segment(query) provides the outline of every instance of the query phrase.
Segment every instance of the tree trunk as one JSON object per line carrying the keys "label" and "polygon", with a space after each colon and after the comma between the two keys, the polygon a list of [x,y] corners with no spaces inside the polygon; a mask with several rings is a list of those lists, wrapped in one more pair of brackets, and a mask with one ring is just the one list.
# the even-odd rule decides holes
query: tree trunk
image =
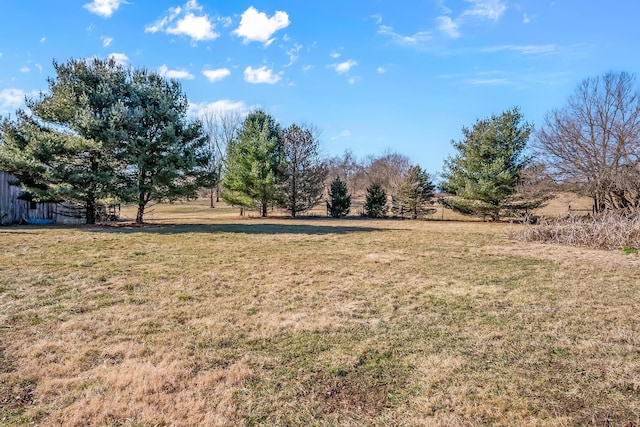
{"label": "tree trunk", "polygon": [[267,217],[267,203],[262,202],[262,211],[261,216],[263,217]]}
{"label": "tree trunk", "polygon": [[214,189],[212,186],[210,189],[210,208],[214,208],[214,201],[213,199]]}
{"label": "tree trunk", "polygon": [[143,224],[145,207],[146,205],[146,201],[144,193],[140,193],[136,218],[136,224]]}
{"label": "tree trunk", "polygon": [[292,189],[291,196],[291,214],[294,219],[296,216],[297,195],[297,189],[295,175],[292,178],[292,186],[291,191]]}
{"label": "tree trunk", "polygon": [[[85,198],[86,220],[86,224],[95,224],[96,220],[96,186],[95,182],[90,184]],[[91,171],[96,174],[98,170],[98,165],[95,159],[91,157]]]}
{"label": "tree trunk", "polygon": [[145,207],[144,205],[139,205],[138,208],[136,218],[136,224],[143,224],[144,211]]}
{"label": "tree trunk", "polygon": [[96,206],[95,197],[90,193],[87,197],[87,199],[85,203],[86,215],[86,224],[95,224],[96,220]]}

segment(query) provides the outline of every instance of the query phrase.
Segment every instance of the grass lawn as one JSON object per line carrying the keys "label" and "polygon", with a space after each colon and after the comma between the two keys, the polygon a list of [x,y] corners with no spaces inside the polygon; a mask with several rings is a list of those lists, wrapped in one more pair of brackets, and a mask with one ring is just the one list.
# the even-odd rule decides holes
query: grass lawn
{"label": "grass lawn", "polygon": [[57,227],[22,226],[0,228],[0,425],[192,426],[197,425],[441,426],[498,425],[640,425],[640,259],[638,255],[517,242],[507,236],[516,225],[473,222],[431,221],[238,218],[236,209],[207,209],[206,202],[161,206],[150,211],[146,227],[116,226]]}

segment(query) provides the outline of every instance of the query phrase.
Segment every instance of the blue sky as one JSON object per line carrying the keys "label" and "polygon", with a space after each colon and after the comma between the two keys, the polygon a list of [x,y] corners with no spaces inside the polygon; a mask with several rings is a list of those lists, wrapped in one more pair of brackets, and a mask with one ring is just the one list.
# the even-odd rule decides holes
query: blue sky
{"label": "blue sky", "polygon": [[637,30],[640,2],[635,0],[588,1],[566,0],[233,0],[91,0],[0,0],[0,115],[7,115],[23,105],[23,99],[47,88],[46,78],[54,76],[52,61],[112,56],[126,65],[151,69],[180,80],[195,115],[209,108],[220,110],[236,109],[243,112],[259,105],[285,126],[295,122],[311,123],[321,130],[322,152],[330,157],[351,150],[360,157],[392,150],[406,155],[432,173],[440,172],[444,158],[452,154],[451,139],[460,139],[462,126],[471,126],[476,120],[518,105],[528,120],[539,126],[547,110],[562,106],[580,80],[610,71],[638,73],[640,36]]}

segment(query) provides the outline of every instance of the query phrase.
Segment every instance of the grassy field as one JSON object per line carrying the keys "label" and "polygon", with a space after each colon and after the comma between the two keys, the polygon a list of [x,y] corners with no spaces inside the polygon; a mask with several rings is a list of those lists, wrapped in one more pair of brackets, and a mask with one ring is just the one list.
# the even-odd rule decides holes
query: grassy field
{"label": "grassy field", "polygon": [[612,425],[640,425],[640,257],[616,252],[516,242],[507,237],[517,225],[474,222],[334,219],[240,219],[235,209],[207,209],[204,202],[154,207],[146,227],[46,227],[25,226],[0,228],[0,425],[84,426],[303,425],[331,426]]}

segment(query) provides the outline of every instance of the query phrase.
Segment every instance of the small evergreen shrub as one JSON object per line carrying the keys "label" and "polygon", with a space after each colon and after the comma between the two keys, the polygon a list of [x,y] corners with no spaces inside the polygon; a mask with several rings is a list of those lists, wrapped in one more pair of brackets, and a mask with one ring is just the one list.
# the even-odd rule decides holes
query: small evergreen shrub
{"label": "small evergreen shrub", "polygon": [[350,211],[351,197],[348,193],[346,183],[342,181],[338,176],[331,184],[329,192],[329,201],[327,201],[327,210],[330,215],[335,218],[339,218],[348,215]]}
{"label": "small evergreen shrub", "polygon": [[365,215],[371,218],[383,218],[386,216],[388,209],[387,195],[383,187],[379,183],[375,183],[367,188],[366,202],[365,200],[364,209]]}

